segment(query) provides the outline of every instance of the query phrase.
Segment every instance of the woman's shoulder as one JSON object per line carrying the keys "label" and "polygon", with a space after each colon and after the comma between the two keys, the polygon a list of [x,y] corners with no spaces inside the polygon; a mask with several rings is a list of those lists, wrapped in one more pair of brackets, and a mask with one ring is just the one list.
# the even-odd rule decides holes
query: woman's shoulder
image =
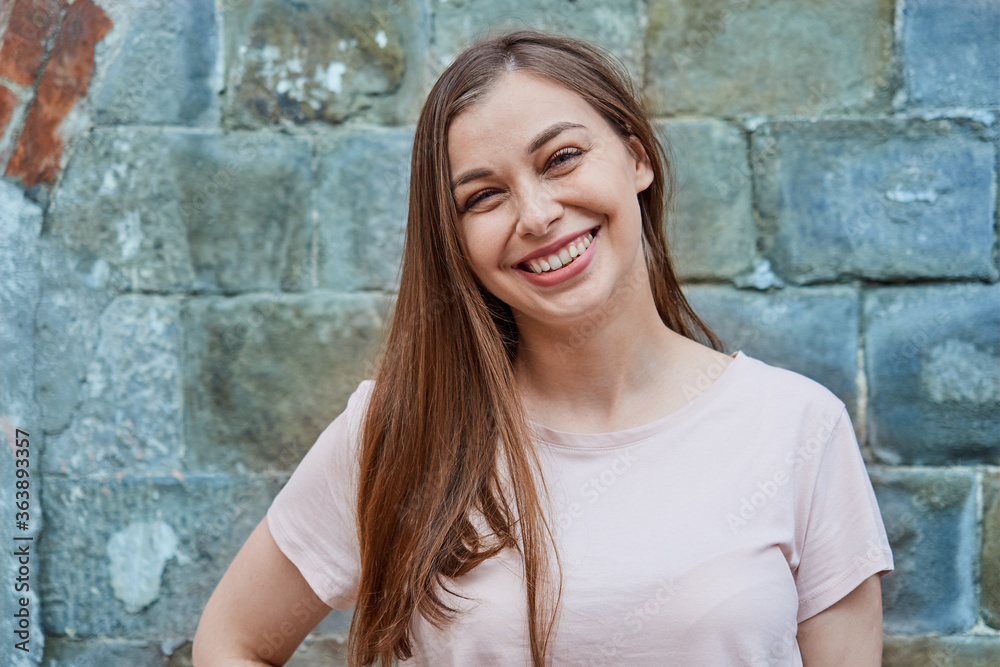
{"label": "woman's shoulder", "polygon": [[342,414],[346,415],[349,425],[350,431],[356,432],[366,411],[374,389],[375,383],[373,379],[364,379],[357,386],[350,396]]}
{"label": "woman's shoulder", "polygon": [[798,371],[748,355],[740,350],[741,358],[736,360],[743,363],[742,386],[747,397],[756,397],[756,400],[784,407],[787,410],[798,408],[804,410],[839,414],[845,407],[845,402],[827,386],[818,380]]}

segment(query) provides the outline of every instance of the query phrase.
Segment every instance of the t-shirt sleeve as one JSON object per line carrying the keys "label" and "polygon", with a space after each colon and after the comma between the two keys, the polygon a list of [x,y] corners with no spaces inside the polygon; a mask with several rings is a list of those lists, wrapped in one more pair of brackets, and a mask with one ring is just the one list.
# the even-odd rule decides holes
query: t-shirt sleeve
{"label": "t-shirt sleeve", "polygon": [[346,609],[354,604],[359,572],[359,549],[356,530],[355,511],[358,470],[357,458],[359,425],[366,406],[372,383],[366,380],[350,397],[347,407],[320,435],[271,504],[266,514],[268,527],[279,548],[299,570],[315,593],[327,605],[336,609]]}
{"label": "t-shirt sleeve", "polygon": [[[803,466],[810,481],[805,484],[797,506],[796,540],[800,558],[793,572],[799,599],[797,622],[801,622],[824,610],[843,598],[871,575],[886,573],[894,569],[893,557],[880,511],[846,408],[842,406],[822,450],[815,452],[817,464]],[[807,446],[803,458],[807,458],[811,449]]]}

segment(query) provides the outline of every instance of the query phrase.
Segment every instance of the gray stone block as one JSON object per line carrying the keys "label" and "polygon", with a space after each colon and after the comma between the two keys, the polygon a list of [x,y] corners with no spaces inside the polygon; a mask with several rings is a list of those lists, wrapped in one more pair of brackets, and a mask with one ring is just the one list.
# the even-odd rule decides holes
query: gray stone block
{"label": "gray stone block", "polygon": [[415,121],[422,100],[428,20],[423,3],[410,0],[378,0],[363,3],[350,0],[232,0],[223,4],[226,95],[225,122],[236,127],[252,127],[267,124],[293,125],[313,121],[339,123],[350,116],[395,124]]}
{"label": "gray stone block", "polygon": [[994,667],[1000,663],[1000,638],[992,636],[979,636],[973,635],[960,637],[925,637],[885,636],[884,641],[882,667]]}
{"label": "gray stone block", "polygon": [[410,129],[366,130],[348,130],[317,141],[318,162],[316,168],[316,204],[318,223],[318,270],[320,286],[342,291],[368,289],[393,290],[397,289],[407,215],[410,166],[413,133]]}
{"label": "gray stone block", "polygon": [[[0,563],[0,574],[4,583],[0,598],[0,633],[4,638],[3,652],[12,667],[26,667],[38,665],[45,639],[40,621],[38,538],[43,528],[41,495],[40,458],[45,442],[35,395],[34,362],[36,343],[34,336],[34,318],[40,295],[37,267],[37,241],[42,225],[42,211],[15,186],[0,180],[0,442],[0,516],[4,517],[0,531],[5,553]],[[14,635],[15,630],[25,631],[15,614],[27,609],[28,637]],[[24,545],[29,546],[29,563],[23,564],[10,554]],[[27,653],[13,646],[26,639]],[[28,477],[17,477],[17,469],[28,470]],[[26,520],[27,528],[18,528],[16,520]],[[27,489],[17,489],[18,481],[27,483]],[[16,506],[27,501],[27,508]],[[28,463],[17,465],[17,459]],[[22,598],[28,605],[22,608]],[[28,569],[21,573],[22,564]],[[26,517],[16,514],[25,511]]]}
{"label": "gray stone block", "polygon": [[1000,325],[1000,285],[960,284],[931,286],[889,287],[869,290],[864,297],[864,325],[866,372],[869,394],[870,441],[877,456],[888,463],[945,465],[1000,462]]}
{"label": "gray stone block", "polygon": [[300,648],[285,665],[289,667],[347,667],[346,643],[335,639],[318,639],[304,642]]}
{"label": "gray stone block", "polygon": [[47,667],[103,667],[116,666],[143,667],[162,667],[165,658],[157,645],[146,642],[140,642],[100,639],[77,640],[63,637],[53,637],[47,642],[43,664]]}
{"label": "gray stone block", "polygon": [[835,280],[851,276],[886,281],[915,277],[996,279],[998,273],[992,257],[994,205],[996,195],[995,152],[988,130],[978,122],[877,120],[766,123],[752,137],[756,203],[764,241],[763,251],[779,275],[800,283]]}
{"label": "gray stone block", "polygon": [[347,399],[363,378],[373,377],[372,360],[389,302],[385,297],[370,295],[335,296],[316,294],[305,296],[210,298],[191,299],[184,307],[185,357],[183,375],[185,398],[185,470],[203,471],[288,470],[293,468],[327,425],[345,408]]}
{"label": "gray stone block", "polygon": [[992,0],[922,0],[903,3],[901,27],[903,71],[908,106],[928,108],[941,107],[995,107],[1000,105],[1000,4]]}
{"label": "gray stone block", "polygon": [[[158,639],[163,636],[193,636],[202,608],[236,552],[263,515],[280,485],[276,480],[210,477],[123,477],[121,481],[79,480],[48,476],[45,481],[48,520],[43,557],[43,597],[46,602],[45,626],[51,634],[79,637],[102,636]],[[144,526],[155,525],[174,539],[157,551],[152,544],[132,544],[136,560],[157,560],[158,567],[134,570],[126,574],[114,569],[122,537]],[[132,588],[152,591],[150,602],[138,609],[128,610],[136,598]],[[118,587],[112,584],[116,577],[122,580]]]}
{"label": "gray stone block", "polygon": [[61,262],[77,268],[57,270],[48,286],[86,286],[163,291],[218,291],[229,292],[291,288],[307,282],[306,240],[311,172],[310,148],[304,139],[267,133],[220,133],[120,128],[95,130],[77,150],[55,196],[46,223],[45,265]]}
{"label": "gray stone block", "polygon": [[663,124],[659,128],[673,154],[677,180],[674,214],[668,213],[666,232],[675,271],[680,280],[730,279],[751,272],[756,251],[756,232],[751,207],[751,181],[747,155],[747,142],[742,130],[722,122],[711,120],[678,120]]}
{"label": "gray stone block", "polygon": [[924,633],[956,634],[966,631],[976,623],[978,603],[974,582],[975,563],[978,544],[976,525],[976,494],[974,473],[960,470],[923,471],[906,471],[869,468],[870,474],[894,557],[895,570],[882,577],[885,632],[910,635]]}
{"label": "gray stone block", "polygon": [[[51,401],[53,426],[64,426],[48,437],[44,460],[46,471],[80,474],[149,473],[167,474],[180,469],[182,423],[180,361],[181,334],[179,297],[121,296],[103,308],[96,323],[79,317],[79,311],[95,304],[95,299],[80,299],[81,292],[48,293],[40,313],[40,339],[68,357],[69,363],[40,367],[40,393],[48,410]],[[67,382],[66,371],[72,369],[77,379]]]}
{"label": "gray stone block", "polygon": [[524,2],[517,0],[455,0],[433,3],[432,67],[435,77],[465,48],[477,38],[509,29],[526,28],[555,31],[588,40],[607,50],[623,62],[638,87],[642,84],[643,44],[645,9],[640,0],[540,0],[536,2]]}
{"label": "gray stone block", "polygon": [[875,111],[889,108],[893,10],[893,0],[851,0],[835,3],[818,3],[808,0],[650,0],[648,12],[646,89],[657,111],[668,114],[697,114],[725,116],[744,114],[776,114],[814,116],[846,111]]}
{"label": "gray stone block", "polygon": [[746,354],[772,365],[791,370],[817,381],[838,396],[846,405],[860,442],[864,442],[858,411],[856,378],[857,366],[858,299],[855,289],[841,286],[803,289],[795,288],[764,292],[705,285],[688,285],[683,287],[684,294],[696,312],[725,342],[727,351],[743,350]]}
{"label": "gray stone block", "polygon": [[0,378],[0,413],[18,427],[31,428],[37,425],[37,406],[34,401],[33,360],[35,346],[34,335],[34,315],[40,295],[37,265],[37,242],[42,225],[42,211],[37,205],[25,198],[23,192],[12,184],[0,181],[0,307]]}
{"label": "gray stone block", "polygon": [[[283,483],[284,476],[250,477],[181,474],[162,477],[125,477],[118,479],[71,479],[48,475],[45,480],[47,519],[42,562],[42,590],[45,630],[50,634],[82,639],[97,637],[163,642],[163,653],[170,653],[187,638],[192,638],[207,600],[245,540],[262,518]],[[316,633],[343,633],[350,622],[350,612],[335,610],[318,626]],[[169,538],[158,542],[129,540],[150,526]],[[153,566],[121,568],[125,548],[133,559]]]}
{"label": "gray stone block", "polygon": [[[346,667],[346,646],[344,641],[332,638],[326,638],[310,636],[306,638],[286,663],[286,667]],[[170,655],[165,667],[193,667],[192,652],[192,643],[185,643]]]}
{"label": "gray stone block", "polygon": [[981,556],[982,578],[982,615],[985,622],[994,629],[1000,629],[1000,472],[984,473],[983,480],[983,506]]}
{"label": "gray stone block", "polygon": [[312,177],[310,148],[304,140],[281,135],[236,132],[222,135],[175,134],[172,138],[171,169],[176,176],[181,196],[180,212],[185,224],[195,278],[194,290],[232,292],[287,289],[299,289],[309,282],[309,269],[306,251],[309,198]]}
{"label": "gray stone block", "polygon": [[114,25],[109,34],[95,45],[95,69],[99,73],[91,89],[94,120],[99,124],[138,124],[215,125],[219,118],[218,95],[222,87],[218,59],[217,23],[214,0],[181,0],[177,2],[164,2],[160,0],[105,3],[105,8]]}
{"label": "gray stone block", "polygon": [[101,314],[114,296],[102,290],[49,290],[42,293],[35,316],[34,367],[36,394],[40,409],[40,425],[48,434],[57,433],[67,428],[73,415],[82,399],[82,389],[86,380],[87,364],[93,359],[99,339]]}

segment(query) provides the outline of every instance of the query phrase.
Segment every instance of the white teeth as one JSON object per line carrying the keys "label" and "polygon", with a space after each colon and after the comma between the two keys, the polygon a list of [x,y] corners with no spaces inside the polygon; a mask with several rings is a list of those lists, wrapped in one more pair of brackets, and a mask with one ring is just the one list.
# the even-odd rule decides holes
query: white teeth
{"label": "white teeth", "polygon": [[546,258],[531,259],[526,262],[531,271],[537,274],[558,269],[571,263],[588,249],[594,238],[592,233],[588,233],[586,236],[582,237],[577,241],[570,243],[556,254],[551,255]]}

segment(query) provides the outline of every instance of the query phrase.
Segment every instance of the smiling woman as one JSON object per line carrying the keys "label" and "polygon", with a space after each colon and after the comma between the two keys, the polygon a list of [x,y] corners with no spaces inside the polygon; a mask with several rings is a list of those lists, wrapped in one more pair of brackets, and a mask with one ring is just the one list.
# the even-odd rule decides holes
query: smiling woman
{"label": "smiling woman", "polygon": [[[345,410],[319,437],[234,562],[206,607],[195,642],[195,664],[281,664],[329,609],[355,607],[348,642],[348,664],[483,665],[607,664],[624,665],[878,665],[881,653],[880,576],[894,568],[888,540],[843,401],[810,379],[736,352],[730,354],[689,306],[674,275],[663,229],[673,174],[627,75],[612,59],[583,41],[521,30],[478,43],[461,54],[433,86],[419,120],[414,143],[408,224],[399,295],[377,376],[358,387]],[[260,642],[281,627],[280,642]]]}
{"label": "smiling woman", "polygon": [[[550,320],[561,325],[604,308],[608,299],[622,296],[623,285],[649,283],[640,241],[642,224],[637,194],[648,188],[653,178],[652,163],[636,137],[620,137],[596,110],[571,90],[538,76],[514,71],[497,82],[481,102],[457,117],[450,127],[448,139],[450,169],[459,175],[453,187],[463,248],[480,283],[511,308],[522,334],[527,323]],[[579,298],[580,286],[588,298]]]}

